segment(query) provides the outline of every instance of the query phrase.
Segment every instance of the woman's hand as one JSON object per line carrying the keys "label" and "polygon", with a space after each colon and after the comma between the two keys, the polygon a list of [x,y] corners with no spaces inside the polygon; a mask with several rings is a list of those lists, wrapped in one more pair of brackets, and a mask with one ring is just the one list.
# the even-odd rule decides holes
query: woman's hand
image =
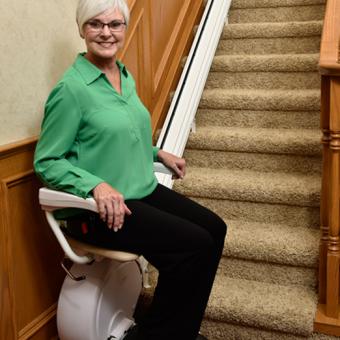
{"label": "woman's hand", "polygon": [[163,150],[159,150],[157,156],[158,158],[162,163],[173,171],[175,175],[175,178],[179,178],[183,179],[185,175],[186,169],[186,163],[184,158],[181,158],[174,155]]}
{"label": "woman's hand", "polygon": [[125,214],[131,215],[131,211],[129,209],[125,204],[123,195],[113,188],[107,183],[104,182],[97,185],[93,190],[93,195],[98,207],[98,211],[101,219],[106,222],[109,228],[113,228],[115,232],[122,228],[124,221]]}

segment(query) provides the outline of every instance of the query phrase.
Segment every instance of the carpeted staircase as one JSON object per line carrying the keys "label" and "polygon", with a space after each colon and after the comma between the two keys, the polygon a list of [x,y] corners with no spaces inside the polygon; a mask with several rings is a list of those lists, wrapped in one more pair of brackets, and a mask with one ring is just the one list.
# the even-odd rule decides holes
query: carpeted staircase
{"label": "carpeted staircase", "polygon": [[220,267],[202,329],[210,340],[295,339],[332,339],[312,332],[317,303],[317,278],[319,234],[319,213],[321,152],[319,123],[320,109],[320,80],[317,67],[325,0],[233,0],[229,16],[229,24],[224,29],[196,117],[197,131],[191,134],[185,153],[188,165],[187,177],[175,185],[174,189],[213,209],[225,219],[228,225],[228,235]]}

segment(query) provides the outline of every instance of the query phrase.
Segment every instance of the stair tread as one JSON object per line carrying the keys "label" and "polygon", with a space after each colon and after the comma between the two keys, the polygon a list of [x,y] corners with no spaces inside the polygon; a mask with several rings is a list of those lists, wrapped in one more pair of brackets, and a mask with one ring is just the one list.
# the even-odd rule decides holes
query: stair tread
{"label": "stair tread", "polygon": [[204,108],[238,109],[257,110],[281,110],[290,111],[301,110],[305,111],[312,110],[318,110],[320,107],[320,90],[315,89],[291,90],[273,90],[237,89],[205,89],[203,92],[199,107]]}
{"label": "stair tread", "polygon": [[264,261],[288,265],[311,267],[317,267],[318,259],[318,252],[320,233],[318,229],[314,228],[308,228],[295,226],[279,225],[271,223],[260,223],[230,220],[227,220],[228,230],[228,238],[227,236],[224,252],[224,256],[229,256],[233,258],[245,259],[257,261]]}
{"label": "stair tread", "polygon": [[208,168],[196,168],[190,167],[184,180],[176,183],[174,187],[179,191],[186,195],[194,197],[206,197],[218,199],[228,199],[240,201],[275,203],[304,206],[319,206],[321,184],[320,183],[320,175],[291,174],[275,172],[260,172],[245,170],[212,169]]}
{"label": "stair tread", "polygon": [[[284,285],[295,285],[308,286],[314,288],[317,286],[317,268],[287,265],[287,264],[278,263],[231,257],[232,255],[227,257],[223,256],[219,265],[218,275],[220,275],[236,279],[242,279]],[[230,223],[229,226],[229,235],[230,233]]]}
{"label": "stair tread", "polygon": [[245,23],[233,23],[225,25],[222,34],[221,39],[229,39],[252,38],[274,38],[291,37],[293,38],[311,36],[320,36],[322,29],[323,22],[320,20],[314,20],[312,21],[307,21],[299,22],[301,21],[281,22],[267,22]]}
{"label": "stair tread", "polygon": [[198,109],[196,116],[196,124],[200,127],[208,126],[254,128],[271,128],[294,129],[319,129],[320,125],[319,120],[320,114],[319,110],[311,111],[283,111],[275,110],[271,111],[267,110],[246,110],[220,109],[210,108],[212,109]]}
{"label": "stair tread", "polygon": [[251,327],[233,323],[221,323],[217,321],[213,320],[203,320],[202,327],[202,331],[205,336],[210,339],[217,340],[339,340],[339,337],[327,335],[315,332],[306,337],[307,336],[303,336],[289,333],[285,333],[278,331],[268,330]]}
{"label": "stair tread", "polygon": [[252,128],[205,126],[198,126],[196,132],[190,134],[188,142],[187,148],[192,149],[217,150],[221,151],[256,152],[278,154],[292,154],[321,155],[321,134],[319,130],[311,129],[283,129],[261,128]]}
{"label": "stair tread", "polygon": [[210,72],[312,72],[310,71],[316,72],[319,58],[319,53],[310,54],[288,54],[284,55],[280,54],[258,55],[219,55],[214,57]]}
{"label": "stair tread", "polygon": [[317,297],[316,291],[312,288],[292,285],[288,286],[217,276],[206,313],[206,317],[211,320],[217,320],[220,322],[230,322],[254,327],[286,332],[303,335],[311,334],[313,330],[313,322],[316,309]]}
{"label": "stair tread", "polygon": [[323,20],[324,14],[324,4],[317,3],[319,4],[307,4],[296,6],[280,6],[276,7],[266,6],[247,8],[232,8],[229,12],[228,18],[230,23],[237,23],[270,22],[279,22],[306,21]]}
{"label": "stair tread", "polygon": [[207,89],[203,91],[203,95],[210,95],[210,96],[214,95],[219,96],[223,95],[248,96],[253,95],[259,97],[286,97],[286,96],[291,98],[292,95],[301,96],[301,97],[308,96],[314,96],[319,97],[321,91],[318,89],[286,90],[279,90],[273,89],[269,91],[265,89],[211,89]]}
{"label": "stair tread", "polygon": [[324,4],[326,0],[255,0],[257,1],[251,0],[233,0],[231,7],[232,9],[249,8],[255,8],[272,7],[270,8],[279,7],[284,7],[313,5]]}

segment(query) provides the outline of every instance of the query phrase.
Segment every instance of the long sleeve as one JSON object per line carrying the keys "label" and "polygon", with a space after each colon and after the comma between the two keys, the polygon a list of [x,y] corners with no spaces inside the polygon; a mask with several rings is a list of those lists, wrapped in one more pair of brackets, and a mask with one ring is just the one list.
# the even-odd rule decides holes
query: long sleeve
{"label": "long sleeve", "polygon": [[153,146],[153,158],[154,162],[158,161],[158,156],[157,156],[160,149],[159,147]]}
{"label": "long sleeve", "polygon": [[51,93],[46,103],[40,138],[35,153],[34,165],[36,173],[47,186],[59,190],[68,192],[85,198],[93,188],[104,180],[75,165],[70,160],[76,160],[80,145],[78,139],[78,132],[82,122],[82,116],[81,107],[76,97],[69,87],[63,83],[59,83]]}

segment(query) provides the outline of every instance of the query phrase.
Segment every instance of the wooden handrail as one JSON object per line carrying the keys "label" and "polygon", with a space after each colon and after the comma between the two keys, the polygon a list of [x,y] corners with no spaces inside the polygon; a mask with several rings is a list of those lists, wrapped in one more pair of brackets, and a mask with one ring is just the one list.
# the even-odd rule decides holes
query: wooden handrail
{"label": "wooden handrail", "polygon": [[340,0],[328,0],[327,2],[325,18],[324,22],[323,29],[320,52],[320,60],[319,62],[320,72],[325,75],[340,75],[340,65],[339,61],[340,57],[340,53],[339,49],[340,45]]}

